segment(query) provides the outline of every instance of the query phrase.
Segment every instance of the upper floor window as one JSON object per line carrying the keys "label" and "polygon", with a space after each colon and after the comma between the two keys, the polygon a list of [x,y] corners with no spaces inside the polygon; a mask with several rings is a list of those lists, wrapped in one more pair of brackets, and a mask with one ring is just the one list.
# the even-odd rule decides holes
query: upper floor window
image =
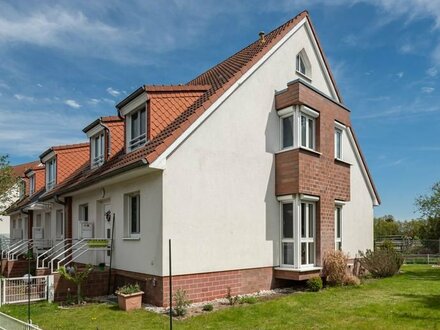
{"label": "upper floor window", "polygon": [[312,117],[305,114],[306,113],[301,113],[300,120],[300,130],[301,146],[307,148],[311,149],[315,149],[315,118]]}
{"label": "upper floor window", "polygon": [[294,134],[293,130],[294,128],[294,124],[293,115],[291,114],[281,118],[282,126],[281,124],[282,136],[282,149],[293,147],[293,138]]}
{"label": "upper floor window", "polygon": [[25,180],[20,180],[19,183],[19,198],[23,198],[25,196],[26,192],[26,184]]}
{"label": "upper floor window", "polygon": [[29,195],[33,195],[35,192],[35,176],[34,174],[29,177]]}
{"label": "upper floor window", "polygon": [[46,189],[49,190],[50,190],[55,186],[56,182],[56,159],[55,157],[46,162]]}
{"label": "upper floor window", "polygon": [[88,204],[84,204],[79,206],[79,220],[82,221],[88,221],[89,219],[88,214],[89,216],[88,208]]}
{"label": "upper floor window", "polygon": [[342,159],[342,130],[338,128],[336,128],[335,131],[335,158],[340,159]]}
{"label": "upper floor window", "polygon": [[133,150],[145,144],[146,142],[146,110],[144,105],[143,107],[135,111],[128,115],[129,122],[128,126],[130,130],[129,135],[129,151]]}
{"label": "upper floor window", "polygon": [[306,53],[304,49],[297,54],[296,59],[296,71],[298,72],[307,78],[311,79],[311,67],[310,62]]}
{"label": "upper floor window", "polygon": [[93,167],[99,166],[103,164],[104,160],[105,140],[104,133],[101,133],[91,138],[91,142],[92,166]]}

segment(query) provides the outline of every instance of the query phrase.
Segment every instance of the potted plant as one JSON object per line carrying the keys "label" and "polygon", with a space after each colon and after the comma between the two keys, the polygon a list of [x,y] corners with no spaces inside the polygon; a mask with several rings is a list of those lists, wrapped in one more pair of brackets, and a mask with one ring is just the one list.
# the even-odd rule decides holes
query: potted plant
{"label": "potted plant", "polygon": [[118,304],[120,309],[127,311],[138,309],[142,308],[141,307],[143,291],[142,292],[138,283],[134,284],[127,284],[121,287],[115,292],[118,297]]}
{"label": "potted plant", "polygon": [[99,263],[98,267],[100,271],[104,271],[105,269],[105,263]]}

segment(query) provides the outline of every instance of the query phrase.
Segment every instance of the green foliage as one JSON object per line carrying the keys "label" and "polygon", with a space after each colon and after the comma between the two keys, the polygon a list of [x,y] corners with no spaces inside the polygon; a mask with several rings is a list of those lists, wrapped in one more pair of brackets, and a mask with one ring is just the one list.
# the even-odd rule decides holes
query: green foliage
{"label": "green foliage", "polygon": [[239,298],[239,304],[254,304],[258,302],[258,299],[256,297],[252,296],[244,296]]}
{"label": "green foliage", "polygon": [[424,217],[429,218],[440,218],[440,181],[432,185],[430,193],[425,195],[421,195],[416,199],[415,204],[418,210]]}
{"label": "green foliage", "polygon": [[77,303],[80,304],[82,300],[81,292],[81,288],[82,284],[93,270],[93,266],[89,264],[86,267],[83,271],[78,271],[76,265],[67,268],[63,266],[58,269],[58,271],[61,277],[73,283],[77,286]]}
{"label": "green foliage", "polygon": [[377,218],[374,219],[374,234],[375,238],[385,237],[387,236],[396,235],[400,235],[400,228],[399,224],[394,218],[392,215],[385,215],[385,216]]}
{"label": "green foliage", "polygon": [[404,260],[401,254],[396,251],[392,248],[385,247],[374,251],[368,250],[364,253],[360,251],[359,252],[361,258],[360,259],[361,266],[370,272],[372,276],[377,278],[384,277],[389,277],[397,274],[399,270],[402,265]]}
{"label": "green foliage", "polygon": [[120,294],[124,294],[127,295],[137,293],[142,291],[138,283],[134,284],[126,284],[123,286],[117,289],[116,293]]}
{"label": "green foliage", "polygon": [[[6,205],[10,204],[13,200],[11,194],[8,194],[9,189],[17,182],[18,178],[14,175],[13,169],[10,165],[9,160],[9,155],[0,155],[0,205]],[[1,213],[5,210],[0,209]]]}
{"label": "green foliage", "polygon": [[323,283],[321,277],[317,276],[317,277],[310,278],[306,283],[309,290],[313,292],[317,292],[321,290],[323,287]]}
{"label": "green foliage", "polygon": [[231,288],[229,286],[227,289],[227,293],[225,298],[228,300],[229,305],[235,305],[238,301],[238,296],[232,296],[231,292]]}
{"label": "green foliage", "polygon": [[174,309],[174,315],[177,316],[182,316],[186,315],[188,306],[191,302],[188,300],[186,291],[182,289],[179,288],[174,295],[175,306]]}
{"label": "green foliage", "polygon": [[204,311],[208,311],[208,312],[213,310],[214,308],[215,307],[211,304],[205,304],[204,306],[203,304],[202,310]]}

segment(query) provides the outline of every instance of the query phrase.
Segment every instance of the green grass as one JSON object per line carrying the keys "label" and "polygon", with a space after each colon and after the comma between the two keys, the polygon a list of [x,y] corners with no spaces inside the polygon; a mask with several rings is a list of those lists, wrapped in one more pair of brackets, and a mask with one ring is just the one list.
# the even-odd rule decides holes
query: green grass
{"label": "green grass", "polygon": [[[344,329],[440,329],[440,268],[422,265],[409,265],[402,268],[405,273],[387,279],[371,280],[357,288],[330,288],[317,293],[305,292],[251,305],[238,305],[231,308],[212,312],[181,321],[174,321],[174,329]],[[58,309],[56,304],[32,304],[32,316],[33,322],[46,330],[57,329],[168,329],[168,321],[166,317],[143,311],[126,313],[118,310],[116,306],[101,304],[67,310]],[[26,319],[26,306],[8,305],[0,308],[1,311],[22,319]]]}

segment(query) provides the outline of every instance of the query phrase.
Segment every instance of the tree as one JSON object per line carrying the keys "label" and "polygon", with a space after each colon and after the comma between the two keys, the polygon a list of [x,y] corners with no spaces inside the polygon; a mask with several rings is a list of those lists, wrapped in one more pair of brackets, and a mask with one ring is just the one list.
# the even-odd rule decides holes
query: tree
{"label": "tree", "polygon": [[422,236],[422,232],[423,232],[426,225],[427,221],[423,219],[411,219],[413,220],[405,221],[400,223],[400,234],[405,237],[410,238],[421,238]]}
{"label": "tree", "polygon": [[379,238],[394,235],[399,235],[400,233],[400,228],[399,224],[394,218],[392,215],[384,215],[386,216],[379,217],[374,219],[374,234],[375,238]]}
{"label": "tree", "polygon": [[8,155],[0,155],[0,211],[4,210],[2,209],[13,201],[13,195],[9,193],[10,189],[14,186],[18,179],[14,173],[13,169],[10,165]]}
{"label": "tree", "polygon": [[82,302],[81,289],[82,284],[87,278],[90,273],[93,269],[93,266],[89,264],[90,265],[87,265],[85,270],[79,272],[76,266],[71,267],[67,267],[63,266],[58,269],[58,271],[61,277],[73,283],[77,286],[77,301],[79,305]]}
{"label": "tree", "polygon": [[425,195],[421,195],[415,199],[415,203],[416,207],[423,217],[428,218],[435,218],[440,219],[440,181],[432,185],[430,193]]}

